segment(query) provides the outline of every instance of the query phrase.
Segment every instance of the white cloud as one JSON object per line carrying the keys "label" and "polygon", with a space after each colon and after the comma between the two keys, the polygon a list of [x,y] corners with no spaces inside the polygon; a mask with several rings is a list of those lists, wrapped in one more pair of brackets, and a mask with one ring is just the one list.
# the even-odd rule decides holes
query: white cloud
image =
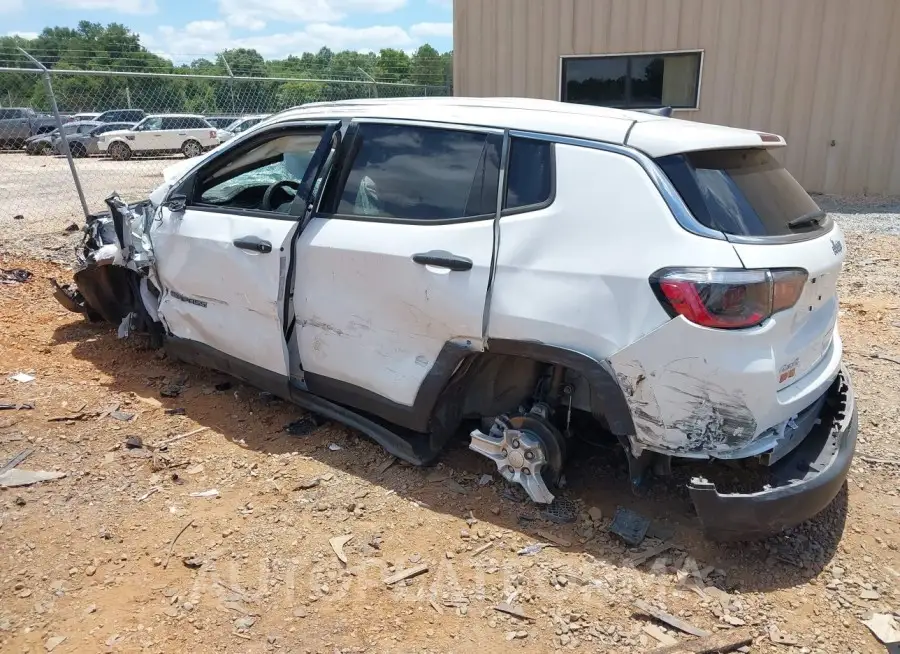
{"label": "white cloud", "polygon": [[68,9],[83,10],[104,10],[115,13],[130,14],[154,14],[159,10],[155,0],[51,0],[51,3]]}
{"label": "white cloud", "polygon": [[35,39],[39,35],[38,32],[20,31],[10,31],[5,35],[10,36],[16,36],[20,37],[24,39]]}
{"label": "white cloud", "polygon": [[24,4],[23,0],[0,0],[0,14],[8,13],[12,13],[20,11],[24,8]]}
{"label": "white cloud", "polygon": [[452,9],[453,5],[453,0],[428,0],[429,4],[437,6],[448,9]]}
{"label": "white cloud", "polygon": [[284,22],[323,23],[340,21],[348,15],[360,13],[389,13],[406,6],[407,0],[218,0],[220,14],[227,17],[229,24],[238,27],[252,25],[251,29],[261,29],[260,23]]}
{"label": "white cloud", "polygon": [[267,23],[264,20],[257,18],[252,15],[238,14],[231,14],[226,17],[228,24],[236,28],[252,31],[258,31],[264,29]]}
{"label": "white cloud", "polygon": [[332,50],[375,51],[388,47],[404,49],[414,48],[420,41],[401,27],[394,25],[357,28],[321,23],[310,24],[301,30],[280,33],[237,37],[233,35],[227,23],[223,21],[204,20],[189,23],[183,28],[160,26],[155,34],[141,34],[142,43],[152,51],[178,63],[188,62],[200,56],[212,59],[213,53],[232,48],[253,48],[267,59],[280,59],[292,54],[298,55],[304,52],[315,52],[325,45]]}
{"label": "white cloud", "polygon": [[413,36],[425,39],[430,38],[452,38],[453,32],[453,24],[449,22],[432,23],[426,22],[415,24],[410,28],[410,32]]}

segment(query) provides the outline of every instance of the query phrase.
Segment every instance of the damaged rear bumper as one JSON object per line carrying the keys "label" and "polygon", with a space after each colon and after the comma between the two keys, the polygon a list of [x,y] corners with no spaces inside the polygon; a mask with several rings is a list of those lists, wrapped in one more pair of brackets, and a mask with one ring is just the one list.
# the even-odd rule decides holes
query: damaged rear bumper
{"label": "damaged rear bumper", "polygon": [[715,484],[701,477],[694,478],[689,485],[689,491],[706,535],[713,540],[730,541],[758,539],[780,532],[813,517],[829,505],[841,489],[849,471],[857,440],[858,418],[853,390],[847,370],[843,370],[828,391],[817,423],[803,441],[789,454],[769,468],[771,478],[761,492],[724,494],[718,492]]}

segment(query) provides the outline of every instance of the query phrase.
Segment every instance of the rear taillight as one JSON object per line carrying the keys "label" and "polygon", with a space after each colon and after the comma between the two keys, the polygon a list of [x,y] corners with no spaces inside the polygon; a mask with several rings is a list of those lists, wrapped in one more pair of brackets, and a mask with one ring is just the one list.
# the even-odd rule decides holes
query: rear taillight
{"label": "rear taillight", "polygon": [[651,277],[651,284],[664,307],[672,317],[679,315],[696,324],[707,327],[721,329],[740,329],[759,325],[775,313],[792,307],[800,297],[808,276],[806,271],[801,269],[756,270],[704,268],[679,268],[662,270]]}

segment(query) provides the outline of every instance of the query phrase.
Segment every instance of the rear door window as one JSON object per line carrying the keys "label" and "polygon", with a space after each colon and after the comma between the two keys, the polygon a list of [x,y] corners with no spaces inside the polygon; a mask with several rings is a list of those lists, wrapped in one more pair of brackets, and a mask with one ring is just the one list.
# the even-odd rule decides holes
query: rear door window
{"label": "rear door window", "polygon": [[553,200],[554,184],[554,155],[553,146],[550,142],[519,138],[511,138],[507,179],[503,208],[505,213],[533,210],[546,206]]}
{"label": "rear door window", "polygon": [[491,215],[496,212],[501,136],[481,132],[406,125],[362,123],[354,145],[355,155],[337,197],[337,214],[423,222],[462,219]]}
{"label": "rear door window", "polygon": [[657,159],[657,163],[672,182],[697,220],[705,226],[731,235],[757,237],[793,235],[822,231],[828,227],[825,215],[792,175],[766,149],[737,149],[733,150],[716,150],[673,155]]}

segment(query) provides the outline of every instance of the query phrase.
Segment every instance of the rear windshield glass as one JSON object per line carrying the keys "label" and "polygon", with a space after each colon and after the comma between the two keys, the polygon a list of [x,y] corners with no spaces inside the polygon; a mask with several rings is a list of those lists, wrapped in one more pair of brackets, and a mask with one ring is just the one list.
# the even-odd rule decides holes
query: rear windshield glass
{"label": "rear windshield glass", "polygon": [[738,149],[696,152],[669,156],[658,159],[657,163],[672,182],[697,220],[707,227],[737,236],[772,236],[801,234],[822,229],[826,219],[816,204],[793,177],[766,149]]}

